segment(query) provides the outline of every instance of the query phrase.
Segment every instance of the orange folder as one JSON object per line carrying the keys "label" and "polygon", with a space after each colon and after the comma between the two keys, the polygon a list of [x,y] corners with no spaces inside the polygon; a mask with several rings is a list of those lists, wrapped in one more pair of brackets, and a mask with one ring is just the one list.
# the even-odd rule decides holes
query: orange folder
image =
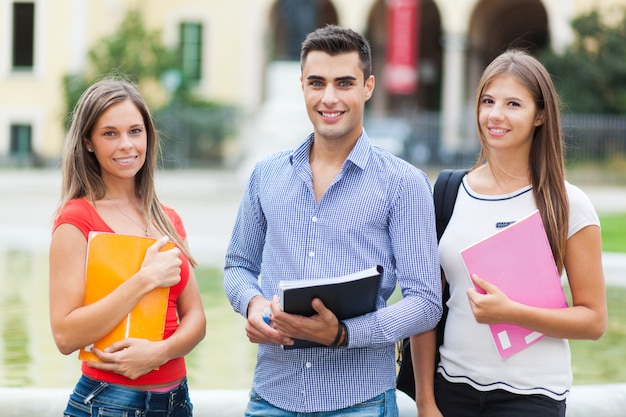
{"label": "orange folder", "polygon": [[[152,238],[101,232],[90,232],[88,242],[87,254],[84,304],[88,305],[101,299],[113,291],[116,287],[135,274],[141,267],[147,248],[156,241]],[[115,342],[129,338],[140,338],[156,341],[163,339],[169,292],[169,288],[157,288],[148,293],[144,297],[121,322],[116,325],[106,336],[94,343],[80,350],[78,359],[86,361],[100,361],[91,350],[93,347],[103,350]],[[174,247],[173,242],[168,242],[161,250],[167,250]]]}

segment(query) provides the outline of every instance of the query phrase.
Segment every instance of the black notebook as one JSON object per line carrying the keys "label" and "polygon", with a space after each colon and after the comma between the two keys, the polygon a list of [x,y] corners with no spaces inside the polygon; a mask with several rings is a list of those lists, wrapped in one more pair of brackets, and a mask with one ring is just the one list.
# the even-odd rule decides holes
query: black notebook
{"label": "black notebook", "polygon": [[[376,266],[354,273],[337,277],[308,280],[281,280],[278,285],[280,305],[283,311],[293,314],[297,314],[310,317],[316,313],[311,306],[311,302],[314,298],[318,298],[336,315],[339,320],[343,320],[363,315],[374,311],[376,307],[376,302],[379,292],[381,278],[383,271],[382,266]],[[284,349],[291,349],[315,347],[323,347],[324,345],[314,342],[296,339],[294,345],[285,345]]]}

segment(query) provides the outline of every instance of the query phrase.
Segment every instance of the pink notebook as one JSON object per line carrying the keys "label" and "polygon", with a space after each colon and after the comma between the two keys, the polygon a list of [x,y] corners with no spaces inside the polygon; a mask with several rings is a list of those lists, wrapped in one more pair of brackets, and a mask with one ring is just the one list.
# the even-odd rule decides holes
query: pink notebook
{"label": "pink notebook", "polygon": [[[540,214],[537,210],[528,216],[461,251],[461,255],[469,276],[474,274],[494,284],[511,299],[526,305],[549,308],[560,308],[567,307],[567,301],[565,296]],[[544,334],[515,325],[504,323],[489,325],[499,354],[503,360],[539,341]]]}

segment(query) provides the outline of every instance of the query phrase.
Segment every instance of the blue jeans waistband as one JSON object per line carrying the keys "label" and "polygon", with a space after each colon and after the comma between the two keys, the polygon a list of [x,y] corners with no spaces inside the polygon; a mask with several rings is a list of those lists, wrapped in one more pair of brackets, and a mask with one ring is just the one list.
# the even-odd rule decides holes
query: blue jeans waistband
{"label": "blue jeans waistband", "polygon": [[74,390],[74,394],[78,396],[83,404],[87,405],[94,401],[111,405],[139,409],[158,411],[166,411],[170,409],[180,402],[188,400],[188,390],[186,378],[177,387],[170,391],[164,392],[158,392],[142,391],[93,379],[86,376],[82,375],[77,384]]}

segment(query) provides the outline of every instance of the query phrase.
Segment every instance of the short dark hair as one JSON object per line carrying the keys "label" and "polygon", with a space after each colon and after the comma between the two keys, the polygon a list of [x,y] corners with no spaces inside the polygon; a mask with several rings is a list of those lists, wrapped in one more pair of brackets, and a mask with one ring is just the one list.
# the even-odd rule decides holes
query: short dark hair
{"label": "short dark hair", "polygon": [[371,49],[369,43],[363,36],[352,30],[335,25],[327,25],[308,34],[302,44],[300,60],[301,62],[301,68],[303,68],[308,54],[312,51],[319,51],[324,52],[332,56],[343,53],[354,52],[358,52],[360,61],[360,66],[364,75],[364,82],[368,79],[372,73],[371,66]]}

